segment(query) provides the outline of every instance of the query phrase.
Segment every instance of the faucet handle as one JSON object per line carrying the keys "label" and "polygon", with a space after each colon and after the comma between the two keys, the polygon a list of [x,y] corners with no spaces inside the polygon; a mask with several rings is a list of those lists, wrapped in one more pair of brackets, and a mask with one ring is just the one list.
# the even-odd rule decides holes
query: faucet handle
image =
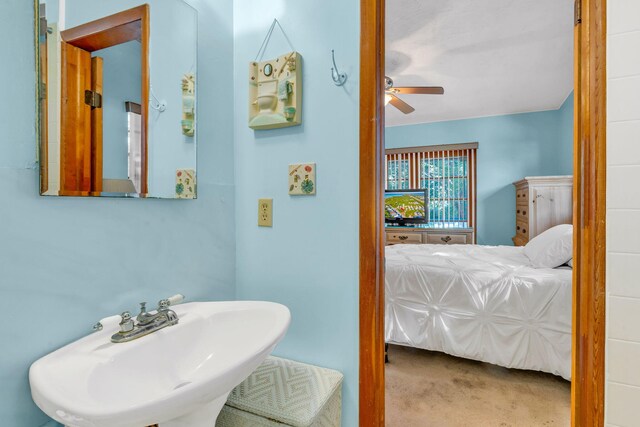
{"label": "faucet handle", "polygon": [[126,311],[121,314],[120,331],[121,332],[129,332],[133,330],[134,328],[134,322],[132,318],[132,316],[130,312]]}
{"label": "faucet handle", "polygon": [[165,310],[169,308],[171,306],[179,304],[183,302],[185,298],[183,294],[177,294],[173,296],[165,299],[160,300],[158,303],[158,310]]}
{"label": "faucet handle", "polygon": [[138,303],[140,304],[140,314],[145,314],[146,312],[146,302],[142,302]]}
{"label": "faucet handle", "polygon": [[169,301],[169,305],[173,306],[176,305],[180,304],[185,300],[185,296],[181,294],[177,294],[173,296],[166,299]]}

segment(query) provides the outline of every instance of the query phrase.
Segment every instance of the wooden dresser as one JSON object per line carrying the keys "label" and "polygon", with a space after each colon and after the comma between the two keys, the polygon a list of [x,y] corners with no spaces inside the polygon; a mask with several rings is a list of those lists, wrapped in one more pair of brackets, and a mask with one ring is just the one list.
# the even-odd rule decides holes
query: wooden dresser
{"label": "wooden dresser", "polygon": [[528,177],[514,183],[516,190],[516,233],[512,240],[516,246],[524,246],[528,241],[551,227],[562,224],[571,224],[573,216],[573,176],[543,176],[541,177]]}
{"label": "wooden dresser", "polygon": [[475,240],[474,230],[470,228],[451,229],[435,228],[405,227],[388,227],[385,229],[386,239],[386,245],[407,244],[474,244]]}

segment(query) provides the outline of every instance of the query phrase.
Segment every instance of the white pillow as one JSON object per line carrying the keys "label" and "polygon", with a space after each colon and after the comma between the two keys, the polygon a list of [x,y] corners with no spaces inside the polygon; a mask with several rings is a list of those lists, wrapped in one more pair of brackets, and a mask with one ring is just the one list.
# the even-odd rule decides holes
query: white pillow
{"label": "white pillow", "polygon": [[572,258],[573,254],[572,246],[573,240],[573,227],[570,223],[556,226],[542,233],[534,238],[525,246],[524,251],[525,255],[529,258],[533,266],[539,268],[555,268],[567,263]]}

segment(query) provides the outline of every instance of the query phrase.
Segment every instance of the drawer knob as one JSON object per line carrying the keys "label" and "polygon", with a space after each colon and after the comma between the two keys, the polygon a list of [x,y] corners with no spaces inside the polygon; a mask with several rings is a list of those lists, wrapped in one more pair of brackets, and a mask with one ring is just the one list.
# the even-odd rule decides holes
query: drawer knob
{"label": "drawer knob", "polygon": [[523,211],[523,215],[526,215],[526,211]]}
{"label": "drawer knob", "polygon": [[451,241],[453,239],[449,236],[445,236],[447,237],[442,237],[441,240],[445,243],[447,243]]}
{"label": "drawer knob", "polygon": [[523,233],[526,233],[526,229],[523,229]]}
{"label": "drawer knob", "polygon": [[517,230],[520,230],[522,228],[519,226],[517,226]]}
{"label": "drawer knob", "polygon": [[408,236],[404,235],[405,236],[398,236],[398,239],[403,241],[408,239]]}

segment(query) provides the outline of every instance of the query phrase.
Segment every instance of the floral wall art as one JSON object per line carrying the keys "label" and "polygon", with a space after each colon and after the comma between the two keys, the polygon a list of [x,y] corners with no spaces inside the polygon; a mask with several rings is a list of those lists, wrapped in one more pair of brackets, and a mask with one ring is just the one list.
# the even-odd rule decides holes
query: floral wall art
{"label": "floral wall art", "polygon": [[303,164],[295,164],[289,165],[289,195],[297,196],[300,195],[316,195],[316,163],[305,163]]}
{"label": "floral wall art", "polygon": [[176,198],[181,199],[196,199],[196,175],[195,170],[191,169],[180,169],[176,171]]}

